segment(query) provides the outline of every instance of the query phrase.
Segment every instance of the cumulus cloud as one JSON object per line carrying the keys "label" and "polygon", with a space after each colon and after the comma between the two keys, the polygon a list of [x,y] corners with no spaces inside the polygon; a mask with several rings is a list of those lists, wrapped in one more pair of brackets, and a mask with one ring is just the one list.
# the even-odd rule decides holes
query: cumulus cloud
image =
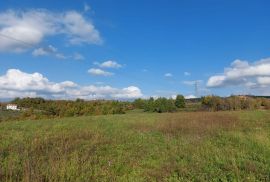
{"label": "cumulus cloud", "polygon": [[174,76],[170,73],[167,73],[163,75],[166,77],[172,77]]}
{"label": "cumulus cloud", "polygon": [[21,71],[17,69],[11,69],[7,71],[5,75],[1,76],[0,77],[0,88],[1,90],[14,91],[24,91],[29,92],[38,91],[46,93],[59,93],[64,92],[65,89],[69,87],[75,87],[76,85],[75,83],[68,81],[57,83],[50,82],[47,78],[42,75],[43,74],[37,73],[29,74]]}
{"label": "cumulus cloud", "polygon": [[101,69],[97,68],[92,68],[88,70],[88,73],[95,76],[110,76],[114,75],[114,73],[105,71]]}
{"label": "cumulus cloud", "polygon": [[39,73],[26,73],[21,71],[17,69],[10,69],[4,75],[0,76],[0,98],[8,99],[16,97],[42,97],[54,99],[74,99],[78,98],[87,99],[132,99],[144,96],[141,91],[138,87],[132,86],[127,87],[122,89],[116,88],[109,86],[94,86],[96,85],[81,86],[75,83],[70,81],[66,81],[57,83],[49,81],[46,77]]}
{"label": "cumulus cloud", "polygon": [[218,88],[216,87],[238,86],[243,86],[255,88],[263,87],[267,87],[270,86],[270,80],[269,82],[270,74],[270,58],[266,58],[268,59],[264,59],[254,62],[255,63],[250,63],[246,61],[236,60],[232,63],[230,67],[224,69],[224,73],[217,75],[212,76],[208,79],[207,86],[207,87]]}
{"label": "cumulus cloud", "polygon": [[102,63],[96,62],[94,64],[102,68],[119,68],[123,67],[123,66],[115,61],[109,60]]}
{"label": "cumulus cloud", "polygon": [[185,77],[186,76],[190,76],[192,74],[189,72],[184,72]]}
{"label": "cumulus cloud", "polygon": [[0,12],[0,34],[2,35],[0,38],[0,51],[16,52],[20,52],[24,51],[41,43],[44,38],[50,36],[54,36],[62,34],[66,36],[67,40],[72,44],[98,44],[103,43],[98,30],[97,30],[92,22],[80,13],[75,11],[68,11],[60,13],[57,13],[42,9],[35,9],[26,11],[21,11],[9,10],[4,12]]}

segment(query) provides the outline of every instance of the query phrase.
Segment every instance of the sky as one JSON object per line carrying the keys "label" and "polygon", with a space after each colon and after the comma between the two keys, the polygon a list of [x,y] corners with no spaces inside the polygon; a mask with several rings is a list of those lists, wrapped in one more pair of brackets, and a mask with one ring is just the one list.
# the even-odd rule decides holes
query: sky
{"label": "sky", "polygon": [[209,95],[227,96],[234,94],[270,95],[270,2],[266,0],[169,0],[67,0],[63,1],[47,0],[6,0],[0,3],[0,99],[11,99],[15,97],[41,97],[53,99],[129,99],[155,97],[173,97],[177,94],[181,94],[188,98]]}

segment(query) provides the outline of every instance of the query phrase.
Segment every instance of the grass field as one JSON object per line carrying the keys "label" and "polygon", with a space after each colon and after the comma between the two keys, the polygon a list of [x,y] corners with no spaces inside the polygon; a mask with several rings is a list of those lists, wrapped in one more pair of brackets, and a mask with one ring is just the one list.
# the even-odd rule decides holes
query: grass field
{"label": "grass field", "polygon": [[185,112],[169,114],[154,114],[135,112],[123,115],[117,115],[86,117],[33,121],[24,121],[4,122],[0,123],[0,181],[135,181],[270,181],[270,111],[247,111],[245,112]]}
{"label": "grass field", "polygon": [[0,122],[3,121],[8,120],[12,120],[16,119],[20,116],[20,112],[16,111],[1,110],[0,108]]}

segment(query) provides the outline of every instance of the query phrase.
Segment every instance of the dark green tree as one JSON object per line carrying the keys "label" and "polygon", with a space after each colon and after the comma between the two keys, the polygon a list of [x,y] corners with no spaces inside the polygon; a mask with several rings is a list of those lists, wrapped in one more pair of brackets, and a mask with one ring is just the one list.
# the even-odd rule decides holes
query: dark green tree
{"label": "dark green tree", "polygon": [[177,95],[175,102],[175,106],[178,108],[185,108],[185,99],[183,95]]}

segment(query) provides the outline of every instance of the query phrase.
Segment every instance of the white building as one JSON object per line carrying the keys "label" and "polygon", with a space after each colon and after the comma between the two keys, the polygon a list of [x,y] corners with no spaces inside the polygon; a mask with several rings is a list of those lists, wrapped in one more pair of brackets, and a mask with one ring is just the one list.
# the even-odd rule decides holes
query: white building
{"label": "white building", "polygon": [[16,104],[7,104],[6,108],[7,110],[11,110],[18,111],[19,110]]}

